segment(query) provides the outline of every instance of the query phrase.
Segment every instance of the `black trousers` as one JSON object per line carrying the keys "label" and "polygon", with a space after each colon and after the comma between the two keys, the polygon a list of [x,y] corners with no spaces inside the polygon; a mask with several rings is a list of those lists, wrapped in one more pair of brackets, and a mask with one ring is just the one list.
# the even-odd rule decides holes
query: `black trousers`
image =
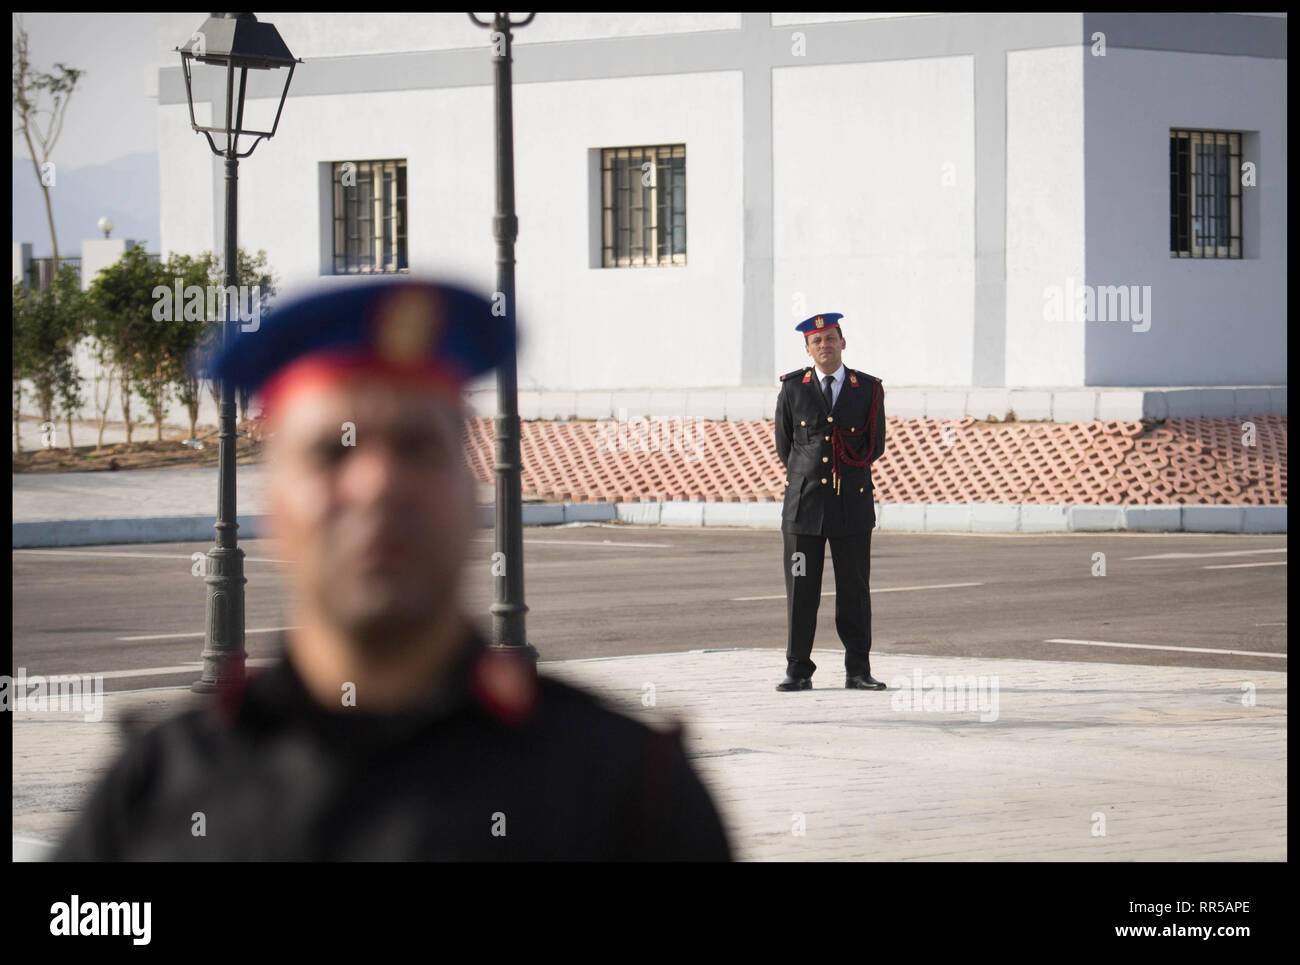
{"label": "black trousers", "polygon": [[[861,535],[838,537],[783,534],[788,626],[787,673],[794,677],[811,677],[817,667],[811,659],[821,593],[826,542],[830,542],[835,580],[835,618],[838,635],[845,648],[846,675],[870,673],[871,615],[869,588],[871,532]],[[795,557],[796,553],[803,554],[801,567]]]}

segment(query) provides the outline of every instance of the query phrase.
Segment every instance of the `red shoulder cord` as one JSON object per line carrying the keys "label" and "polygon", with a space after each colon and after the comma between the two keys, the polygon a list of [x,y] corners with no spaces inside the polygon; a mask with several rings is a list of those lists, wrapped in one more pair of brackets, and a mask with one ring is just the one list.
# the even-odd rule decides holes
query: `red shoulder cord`
{"label": "red shoulder cord", "polygon": [[[837,425],[832,432],[832,447],[833,451],[832,478],[836,494],[840,495],[841,473],[841,466],[845,465],[860,468],[869,467],[873,461],[872,454],[875,448],[874,431],[875,421],[883,389],[874,394],[867,418],[867,424],[860,429],[846,430]],[[860,457],[853,455],[847,439],[866,435],[868,440],[864,455]]]}

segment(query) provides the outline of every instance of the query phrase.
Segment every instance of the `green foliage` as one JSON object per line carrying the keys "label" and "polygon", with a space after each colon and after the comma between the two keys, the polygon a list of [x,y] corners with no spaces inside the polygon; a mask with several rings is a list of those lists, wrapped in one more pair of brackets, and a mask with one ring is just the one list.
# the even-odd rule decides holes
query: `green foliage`
{"label": "green foliage", "polygon": [[38,407],[43,420],[52,421],[56,402],[64,414],[69,416],[83,404],[82,389],[83,380],[77,372],[74,351],[77,343],[86,331],[88,306],[86,297],[80,290],[79,274],[75,268],[64,266],[57,274],[51,286],[43,291],[31,291],[19,282],[13,288],[13,379],[15,383],[15,402],[20,398],[19,380],[30,379],[34,385]]}
{"label": "green foliage", "polygon": [[88,330],[103,346],[107,357],[119,371],[125,384],[135,385],[142,380],[154,379],[155,387],[162,356],[159,344],[160,323],[154,321],[155,288],[170,288],[170,282],[164,265],[151,259],[140,244],[127,249],[120,261],[99,271],[92,283],[88,293],[92,320]]}
{"label": "green foliage", "polygon": [[[203,353],[209,350],[220,330],[219,319],[206,317],[206,302],[205,298],[205,317],[197,319],[186,318],[184,311],[174,311],[174,321],[168,324],[169,358],[169,375],[178,400],[188,410],[190,424],[190,438],[194,437],[199,404],[201,399],[201,376],[199,359]],[[206,290],[216,273],[215,258],[210,251],[197,256],[175,254],[167,261],[167,273],[174,287],[178,278],[183,291],[190,286],[198,286]]]}
{"label": "green foliage", "polygon": [[30,319],[33,309],[31,305],[33,295],[22,281],[14,281],[13,286],[12,337],[12,355],[13,379],[15,383],[33,377],[36,367],[36,356],[32,339],[30,335],[31,329]]}
{"label": "green foliage", "polygon": [[[225,280],[219,260],[211,251],[195,255],[172,254],[165,263],[151,260],[141,246],[135,246],[115,264],[100,271],[90,288],[91,315],[90,334],[94,335],[106,361],[117,369],[125,387],[132,389],[144,400],[154,418],[159,439],[162,419],[173,394],[189,411],[192,436],[200,397],[203,361],[221,335],[219,300],[206,298],[207,291],[221,288]],[[260,287],[261,310],[265,311],[274,290],[274,279],[264,250],[253,256],[240,249],[237,284]],[[201,306],[186,294],[195,285],[204,293]],[[182,298],[175,298],[178,279]]]}

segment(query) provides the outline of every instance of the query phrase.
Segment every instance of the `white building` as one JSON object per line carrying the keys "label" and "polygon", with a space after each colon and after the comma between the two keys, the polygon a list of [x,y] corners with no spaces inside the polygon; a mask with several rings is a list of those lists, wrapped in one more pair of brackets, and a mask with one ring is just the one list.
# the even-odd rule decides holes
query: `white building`
{"label": "white building", "polygon": [[[1072,419],[1286,412],[1286,21],[1269,14],[542,14],[515,34],[514,93],[521,412],[526,417],[669,415],[770,418],[779,375],[807,361],[793,324],[819,311],[844,312],[847,363],[885,379],[890,413]],[[386,265],[458,278],[491,292],[495,281],[493,96],[489,35],[461,14],[264,14],[300,58],[277,135],[240,165],[239,243],[267,251],[285,293]],[[223,166],[191,127],[178,57],[159,71],[162,253],[222,248]],[[635,244],[627,229],[639,194],[660,222]],[[172,14],[162,21],[176,47],[202,22]],[[263,77],[254,110],[273,109],[283,77]],[[333,184],[348,169],[361,177],[362,204]],[[200,122],[209,123],[215,88],[195,91]],[[637,190],[613,191],[603,157]],[[1074,309],[1085,290],[1097,295],[1095,319]],[[649,157],[648,188],[632,179]]]}

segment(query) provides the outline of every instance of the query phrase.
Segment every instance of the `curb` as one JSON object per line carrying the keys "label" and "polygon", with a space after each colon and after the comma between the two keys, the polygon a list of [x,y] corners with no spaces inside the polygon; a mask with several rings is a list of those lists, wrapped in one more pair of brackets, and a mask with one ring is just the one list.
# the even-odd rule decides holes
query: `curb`
{"label": "curb", "polygon": [[[182,516],[59,520],[12,523],[13,548],[66,547],[86,545],[120,545],[142,543],[189,542],[212,541],[215,536],[214,525],[217,519],[213,516]],[[255,539],[263,530],[265,516],[237,516],[238,536],[243,539]]]}
{"label": "curb", "polygon": [[[1109,506],[968,503],[964,504],[876,504],[877,529],[888,531],[1033,533],[1110,531],[1285,534],[1287,530],[1287,506]],[[758,503],[670,502],[616,503],[617,520],[628,523],[686,526],[744,526],[779,529],[783,504],[776,502]]]}
{"label": "curb", "polygon": [[[13,522],[13,549],[178,542],[200,542],[214,540],[215,515],[140,517]],[[523,521],[525,525],[559,525],[568,523],[613,521],[617,518],[614,503],[555,504],[533,503],[523,505]],[[239,539],[256,539],[265,534],[267,517],[263,514],[237,517]],[[477,521],[480,528],[491,528],[495,522],[493,506],[477,506]]]}
{"label": "curb", "polygon": [[[1287,534],[1287,506],[1126,506],[997,504],[876,504],[877,530],[917,532],[1048,533],[1057,532],[1159,532]],[[633,524],[695,527],[720,526],[780,529],[782,504],[777,502],[740,503],[667,501],[663,502],[530,504],[523,505],[523,524],[533,526],[616,521]],[[13,549],[174,542],[199,542],[213,539],[214,515],[62,520],[13,523]],[[239,516],[239,537],[254,540],[265,532],[265,515]],[[481,528],[491,528],[495,522],[493,506],[478,506],[476,519]]]}

